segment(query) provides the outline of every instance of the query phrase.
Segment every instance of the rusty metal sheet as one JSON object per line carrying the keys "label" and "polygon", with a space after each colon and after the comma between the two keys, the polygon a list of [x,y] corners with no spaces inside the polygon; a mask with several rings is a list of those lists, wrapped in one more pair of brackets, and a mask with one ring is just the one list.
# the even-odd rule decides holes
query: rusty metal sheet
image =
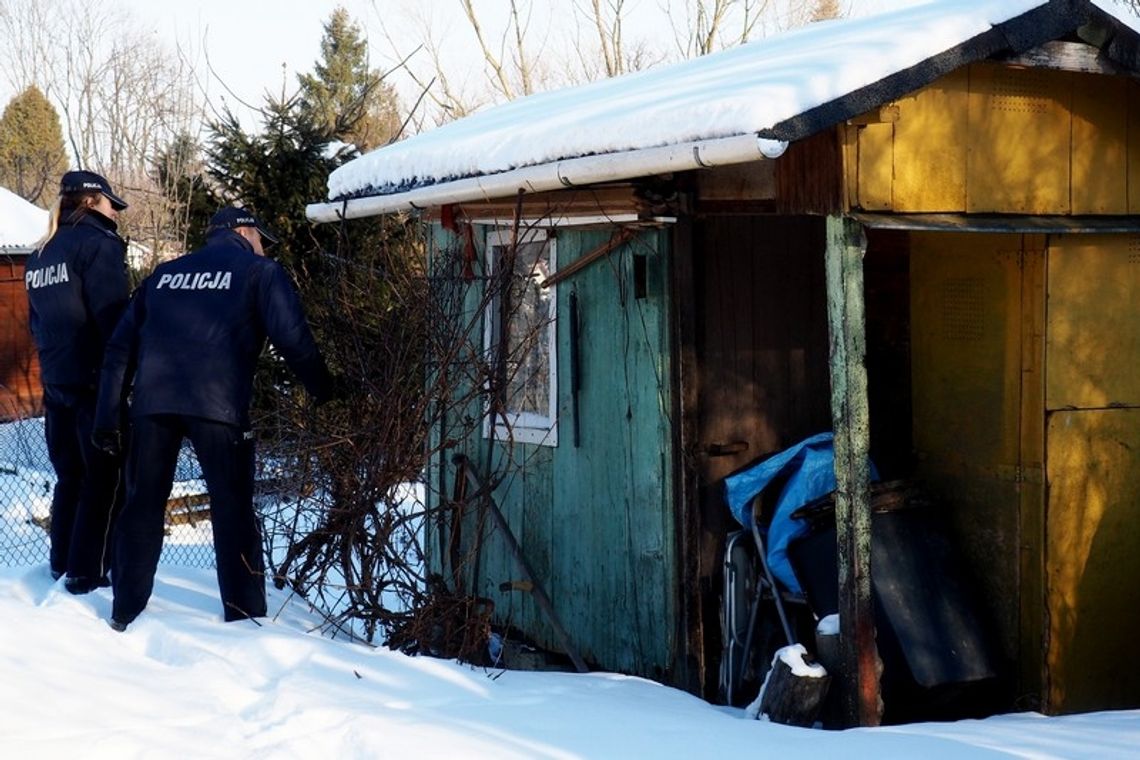
{"label": "rusty metal sheet", "polygon": [[1020,361],[1020,235],[943,233],[917,233],[912,236],[912,320],[915,439],[917,449],[972,462],[975,467],[1017,466],[1018,462],[1018,436]]}
{"label": "rusty metal sheet", "polygon": [[1017,531],[1019,546],[1019,603],[1018,694],[1043,694],[1045,681],[1044,663],[1045,577],[1044,555],[1045,517],[1045,432],[1044,425],[1045,363],[1046,279],[1047,235],[1027,235],[1023,238],[1021,332],[1021,397],[1020,464],[1017,481],[1019,508]]}

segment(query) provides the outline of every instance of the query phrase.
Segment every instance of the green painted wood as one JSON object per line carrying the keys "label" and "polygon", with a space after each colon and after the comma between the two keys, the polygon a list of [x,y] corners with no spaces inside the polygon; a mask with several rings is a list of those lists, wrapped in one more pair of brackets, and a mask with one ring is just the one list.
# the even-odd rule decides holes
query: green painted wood
{"label": "green painted wood", "polygon": [[[560,285],[560,317],[568,318],[569,293],[572,288],[579,298],[581,377],[579,399],[580,447],[573,447],[571,398],[569,392],[569,330],[559,330],[560,368],[566,381],[560,400],[560,445],[555,453],[554,505],[560,516],[554,571],[555,593],[572,607],[574,620],[566,625],[582,631],[581,649],[608,669],[659,677],[670,666],[677,577],[673,547],[670,404],[668,346],[668,288],[663,233],[648,232]],[[559,234],[559,262],[566,263],[606,241],[609,231]],[[634,255],[645,256],[645,298],[635,298]]]}
{"label": "green painted wood", "polygon": [[843,681],[843,712],[849,725],[878,725],[880,721],[879,693],[871,584],[871,520],[869,490],[869,425],[862,259],[867,246],[860,223],[841,217],[829,217],[826,222],[827,240],[825,258],[827,285],[833,422],[835,438],[836,510],[842,673],[849,675]]}
{"label": "green painted wood", "polygon": [[[478,467],[481,478],[492,472],[508,473],[493,495],[577,650],[587,660],[605,669],[664,679],[673,667],[677,585],[673,505],[671,368],[669,352],[668,232],[649,231],[558,285],[559,446],[489,444],[479,431],[463,439],[458,446]],[[469,564],[466,576],[479,594],[494,601],[496,622],[513,625],[544,646],[558,650],[557,636],[528,593],[499,590],[500,583],[522,579],[518,569],[487,520],[483,526],[484,546],[475,578]],[[570,372],[569,292],[576,291],[579,302],[581,371],[579,447],[574,446]],[[557,263],[563,266],[607,240],[610,231],[557,231]],[[478,509],[469,506],[462,528],[465,555],[473,548],[478,529]],[[634,255],[645,256],[645,298],[636,298]],[[476,280],[467,299],[469,309],[478,304],[481,286]],[[481,411],[474,405],[455,416],[477,416]],[[428,545],[438,545],[437,538],[429,534]]]}
{"label": "green painted wood", "polygon": [[[427,487],[425,491],[425,505],[430,515],[428,522],[423,549],[427,573],[443,574],[445,570],[445,558],[440,550],[441,542],[447,540],[447,527],[450,515],[442,511],[442,501],[454,491],[454,470],[447,460],[445,452],[429,458],[426,464],[424,476]],[[437,226],[426,228],[425,235],[430,267],[438,266],[438,250],[457,244],[456,238]],[[428,451],[440,452],[444,430],[437,424],[431,424],[428,433]],[[432,408],[428,410],[428,420],[434,419],[438,411],[438,405],[433,402]],[[437,367],[429,369],[429,386],[441,369]]]}

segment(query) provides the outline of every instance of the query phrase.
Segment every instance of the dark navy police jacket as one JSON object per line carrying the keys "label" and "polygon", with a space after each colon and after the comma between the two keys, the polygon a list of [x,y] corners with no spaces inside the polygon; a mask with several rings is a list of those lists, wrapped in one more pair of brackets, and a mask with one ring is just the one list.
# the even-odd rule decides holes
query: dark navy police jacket
{"label": "dark navy police jacket", "polygon": [[30,327],[38,350],[43,385],[93,389],[98,381],[105,345],[119,320],[129,295],[125,257],[126,243],[118,234],[116,223],[96,211],[89,210],[76,220],[61,223],[54,235],[41,249],[28,257],[25,267],[25,284],[28,294]]}
{"label": "dark navy police jacket", "polygon": [[102,374],[96,418],[97,429],[118,429],[124,393],[133,381],[132,417],[162,414],[189,415],[247,428],[255,365],[267,337],[312,395],[323,400],[332,389],[329,374],[311,333],[292,282],[280,264],[254,253],[248,242],[230,229],[212,233],[203,248],[161,265],[139,286],[108,344]]}

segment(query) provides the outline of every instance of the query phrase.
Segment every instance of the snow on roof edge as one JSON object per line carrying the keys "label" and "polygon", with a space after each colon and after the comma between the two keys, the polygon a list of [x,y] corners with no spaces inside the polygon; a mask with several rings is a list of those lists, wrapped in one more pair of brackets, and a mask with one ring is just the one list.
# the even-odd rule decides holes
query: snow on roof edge
{"label": "snow on roof edge", "polygon": [[[391,195],[588,156],[600,156],[691,141],[734,133],[751,133],[778,139],[798,139],[820,126],[850,117],[847,111],[861,103],[864,111],[901,93],[899,82],[913,89],[958,66],[1008,48],[1014,43],[1035,44],[1071,30],[1074,14],[1099,9],[1135,32],[1140,25],[1113,0],[991,0],[981,3],[958,0],[932,0],[923,4],[874,16],[825,22],[700,58],[572,88],[541,93],[496,106],[352,160],[329,175],[329,198],[334,201]],[[1034,22],[1010,27],[1010,22],[1027,18]]]}
{"label": "snow on roof edge", "polygon": [[753,133],[712,140],[568,159],[481,176],[464,178],[390,194],[365,196],[307,205],[306,216],[314,222],[330,222],[422,208],[427,206],[483,200],[523,192],[534,193],[624,180],[634,176],[645,176],[778,158],[787,148],[787,142],[763,139]]}
{"label": "snow on roof edge", "polygon": [[47,232],[48,222],[48,212],[0,185],[0,247],[11,249],[34,247]]}

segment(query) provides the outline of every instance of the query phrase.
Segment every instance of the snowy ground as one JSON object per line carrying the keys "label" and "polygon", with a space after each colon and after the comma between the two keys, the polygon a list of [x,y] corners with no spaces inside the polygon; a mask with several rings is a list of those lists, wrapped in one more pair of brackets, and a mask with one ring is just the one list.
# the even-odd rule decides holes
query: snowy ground
{"label": "snowy ground", "polygon": [[[641,679],[617,675],[505,672],[398,654],[319,635],[322,618],[301,602],[271,588],[269,620],[223,624],[213,570],[174,565],[170,551],[212,552],[209,525],[177,526],[168,537],[151,605],[126,633],[116,634],[104,622],[110,611],[110,590],[75,598],[51,581],[46,564],[46,534],[30,520],[48,514],[52,477],[42,451],[42,425],[31,420],[0,428],[0,534],[0,629],[0,758],[313,758],[623,758],[832,758],[1113,758],[1140,757],[1140,710],[1054,718],[1025,714],[972,721],[838,732],[797,729],[746,719],[743,710],[711,705],[681,691]],[[180,488],[193,492],[198,486],[192,460],[180,474]],[[422,503],[422,494],[414,486],[400,496],[410,504]]]}
{"label": "snowy ground", "polygon": [[213,574],[207,570],[161,567],[151,605],[126,633],[114,633],[105,623],[111,600],[107,589],[82,597],[69,596],[43,566],[0,570],[0,756],[16,758],[380,758],[746,758],[967,758],[1136,758],[1140,744],[1140,710],[1046,719],[1030,713],[977,721],[833,732],[792,728],[746,719],[742,710],[713,706],[685,693],[646,680],[605,673],[577,674],[491,671],[428,658],[417,658],[316,635],[318,618],[280,592],[270,591],[271,619],[223,624]]}

